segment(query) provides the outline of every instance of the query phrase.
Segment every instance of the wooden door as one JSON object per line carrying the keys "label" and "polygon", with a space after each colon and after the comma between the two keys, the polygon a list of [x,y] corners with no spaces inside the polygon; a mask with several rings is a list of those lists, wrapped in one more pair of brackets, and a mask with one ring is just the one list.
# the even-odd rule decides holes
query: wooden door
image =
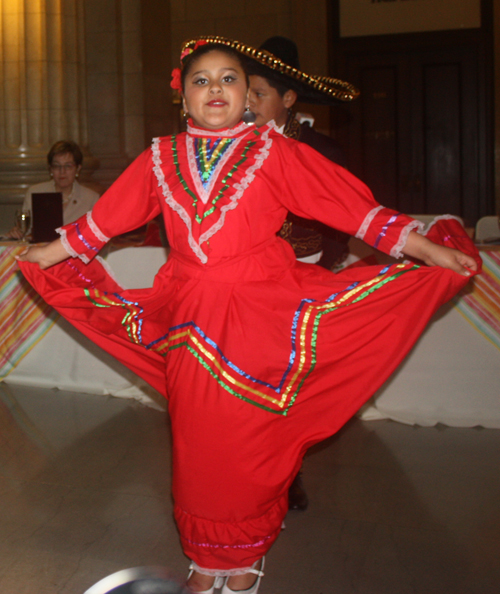
{"label": "wooden door", "polygon": [[368,184],[380,202],[403,212],[436,214],[449,213],[463,217],[468,225],[474,225],[479,217],[494,213],[493,184],[493,154],[491,147],[492,116],[489,112],[480,46],[471,42],[418,44],[418,37],[411,35],[411,43],[406,44],[400,39],[388,49],[371,40],[367,49],[366,40],[352,41],[342,47],[342,75],[361,89],[361,97],[349,107],[348,123],[337,130],[337,136],[346,150],[350,169]]}

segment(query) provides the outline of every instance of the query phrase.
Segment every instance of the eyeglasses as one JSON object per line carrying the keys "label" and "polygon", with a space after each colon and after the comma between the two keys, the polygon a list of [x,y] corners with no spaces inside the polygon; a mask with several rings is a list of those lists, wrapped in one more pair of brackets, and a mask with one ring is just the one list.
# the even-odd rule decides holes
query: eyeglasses
{"label": "eyeglasses", "polygon": [[50,166],[50,169],[57,171],[62,171],[60,170],[69,171],[73,169],[77,167],[75,163],[67,163],[65,164],[54,164]]}

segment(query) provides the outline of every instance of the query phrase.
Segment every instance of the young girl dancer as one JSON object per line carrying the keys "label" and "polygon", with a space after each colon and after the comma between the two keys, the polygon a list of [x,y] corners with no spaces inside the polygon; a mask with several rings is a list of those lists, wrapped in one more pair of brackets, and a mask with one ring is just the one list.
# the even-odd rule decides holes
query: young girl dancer
{"label": "young girl dancer", "polygon": [[[270,57],[240,43],[220,38],[204,38],[185,43],[174,84],[182,85],[183,105],[190,118],[186,133],[153,140],[152,147],[137,158],[87,215],[60,230],[61,238],[49,245],[33,247],[19,259],[22,270],[39,292],[80,330],[168,396],[173,435],[173,481],[174,511],[184,551],[192,562],[188,584],[194,592],[257,592],[264,565],[263,557],[280,532],[287,509],[287,490],[308,447],[336,432],[384,382],[407,353],[438,306],[452,297],[478,268],[474,248],[456,220],[443,220],[430,229],[437,244],[416,232],[420,223],[378,204],[363,183],[307,146],[280,135],[271,123],[260,128],[241,122],[247,103],[247,81],[241,56],[267,61]],[[385,267],[362,267],[336,275],[319,267],[296,262],[292,248],[276,235],[289,210],[347,232],[396,257],[405,254],[428,265],[405,262]],[[162,212],[171,249],[168,261],[159,271],[152,289],[122,290],[95,255],[111,237],[139,227]],[[323,88],[346,99],[355,91],[343,82],[322,78]]]}

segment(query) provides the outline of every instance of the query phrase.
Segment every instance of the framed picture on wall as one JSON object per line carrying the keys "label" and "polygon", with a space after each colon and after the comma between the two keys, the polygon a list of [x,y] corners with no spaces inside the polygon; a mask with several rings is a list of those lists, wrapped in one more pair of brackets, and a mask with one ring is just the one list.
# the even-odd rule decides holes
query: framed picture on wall
{"label": "framed picture on wall", "polygon": [[481,0],[339,0],[340,37],[349,37],[435,31],[468,29],[481,27]]}

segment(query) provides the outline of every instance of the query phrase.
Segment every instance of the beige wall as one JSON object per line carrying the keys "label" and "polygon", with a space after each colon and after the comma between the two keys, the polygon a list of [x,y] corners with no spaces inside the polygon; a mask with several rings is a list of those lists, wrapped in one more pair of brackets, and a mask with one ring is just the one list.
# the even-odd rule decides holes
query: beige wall
{"label": "beige wall", "polygon": [[[204,0],[173,0],[171,6],[172,64],[177,65],[180,45],[189,38],[205,35],[218,35],[231,38],[253,46],[258,46],[270,36],[281,35],[293,39],[298,45],[302,69],[307,72],[322,75],[328,75],[327,11],[326,0],[254,0],[239,1],[229,0],[218,0],[208,3]],[[320,107],[298,106],[301,111],[313,112],[319,130],[329,131],[329,109]]]}
{"label": "beige wall", "polygon": [[303,69],[320,74],[327,75],[327,4],[326,0],[258,0],[235,1],[231,0],[215,0],[208,3],[204,0],[172,0],[171,8],[172,63],[177,64],[181,43],[190,38],[203,35],[221,35],[252,45],[257,46],[270,36],[281,35],[294,39],[298,45]]}
{"label": "beige wall", "polygon": [[[86,28],[89,146],[91,153],[101,161],[101,168],[93,177],[109,180],[148,144],[151,136],[173,132],[178,124],[178,110],[172,106],[172,94],[169,88],[169,73],[177,63],[181,43],[189,38],[207,34],[215,34],[229,37],[257,46],[271,35],[283,35],[294,39],[298,45],[302,68],[307,72],[324,75],[328,73],[327,0],[214,0],[208,4],[205,0],[176,0],[160,2],[147,0],[85,0]],[[500,0],[494,0],[495,24],[495,157],[497,210],[500,211]],[[318,129],[329,131],[329,110],[324,108],[304,105],[299,108],[313,113]]]}
{"label": "beige wall", "polygon": [[171,4],[172,34],[172,59],[174,64],[178,59],[179,53],[178,49],[185,40],[202,35],[220,35],[253,45],[258,44],[269,36],[278,34],[290,37],[292,33],[292,26],[293,0],[254,0],[250,1],[216,0],[209,2],[205,0],[173,0]]}
{"label": "beige wall", "polygon": [[[23,194],[28,186],[48,178],[46,155],[51,145],[57,140],[71,138],[86,148],[87,144],[87,118],[83,5],[75,0],[12,0],[0,2],[0,18],[2,25],[0,32],[1,51],[0,56],[0,214],[1,232],[12,225],[15,210],[22,201]],[[91,168],[95,164],[88,154],[87,165]]]}
{"label": "beige wall", "polygon": [[[99,161],[100,167],[88,179],[102,187],[109,185],[131,160],[147,146],[153,136],[167,134],[178,127],[178,109],[172,105],[172,93],[169,86],[171,68],[177,65],[180,45],[188,38],[208,34],[227,36],[256,46],[272,35],[282,35],[294,39],[298,45],[302,68],[307,72],[323,75],[328,74],[327,0],[211,0],[175,0],[171,2],[152,0],[85,0],[83,22],[85,57],[86,106],[80,117],[87,124],[81,138],[87,145],[87,152]],[[495,114],[495,156],[497,205],[500,213],[500,63],[500,0],[493,0],[495,9]],[[329,131],[329,109],[303,105],[299,109],[313,113],[318,129]],[[15,198],[10,192],[9,221],[6,221],[0,191],[0,232],[9,226]],[[46,173],[41,169],[38,175],[45,180]],[[21,201],[24,189],[20,187],[18,196]],[[49,146],[39,148],[44,155]],[[43,180],[30,179],[30,183]]]}
{"label": "beige wall", "polygon": [[341,25],[340,30],[342,36],[381,35],[397,33],[408,33],[451,30],[480,27],[481,17],[481,0],[416,0],[412,2],[374,2],[370,0],[340,0]]}
{"label": "beige wall", "polygon": [[133,158],[143,149],[143,130],[144,126],[143,107],[141,48],[141,12],[139,0],[85,0],[85,39],[87,82],[87,93],[88,143],[90,151],[99,161],[100,166],[92,178],[107,187]]}
{"label": "beige wall", "polygon": [[[177,65],[180,45],[187,39],[198,35],[215,34],[230,37],[257,46],[273,34],[293,38],[298,44],[303,69],[312,73],[327,74],[327,33],[326,0],[310,0],[306,3],[301,0],[214,0],[208,4],[205,0],[175,0],[171,2],[154,0],[86,0],[80,6],[79,22],[82,36],[82,86],[84,98],[79,116],[85,123],[85,131],[76,140],[84,145],[88,166],[81,180],[97,189],[105,189],[150,142],[152,137],[175,132],[179,124],[179,109],[172,105],[172,93],[169,86],[171,69]],[[0,186],[0,232],[10,228],[13,210],[21,203],[28,181],[16,178],[11,185],[8,208]],[[48,178],[44,159],[51,144],[58,139],[49,134],[38,148],[42,165],[31,172],[28,185]],[[328,109],[305,107],[301,110],[313,111],[320,129],[328,131]],[[61,9],[74,5],[77,0],[60,0]],[[23,5],[18,1],[16,10],[22,15]]]}
{"label": "beige wall", "polygon": [[[80,143],[85,155],[84,168],[80,176],[82,182],[100,191],[109,186],[124,169],[150,142],[153,136],[171,133],[172,108],[169,83],[170,63],[170,2],[153,0],[63,0],[27,0],[5,3],[0,1],[0,10],[4,21],[12,25],[0,34],[3,45],[10,53],[3,52],[0,67],[0,233],[7,231],[13,224],[15,210],[21,205],[27,186],[49,179],[45,155],[56,140],[68,138]],[[23,54],[25,44],[31,53]],[[24,133],[13,134],[18,129]]]}

